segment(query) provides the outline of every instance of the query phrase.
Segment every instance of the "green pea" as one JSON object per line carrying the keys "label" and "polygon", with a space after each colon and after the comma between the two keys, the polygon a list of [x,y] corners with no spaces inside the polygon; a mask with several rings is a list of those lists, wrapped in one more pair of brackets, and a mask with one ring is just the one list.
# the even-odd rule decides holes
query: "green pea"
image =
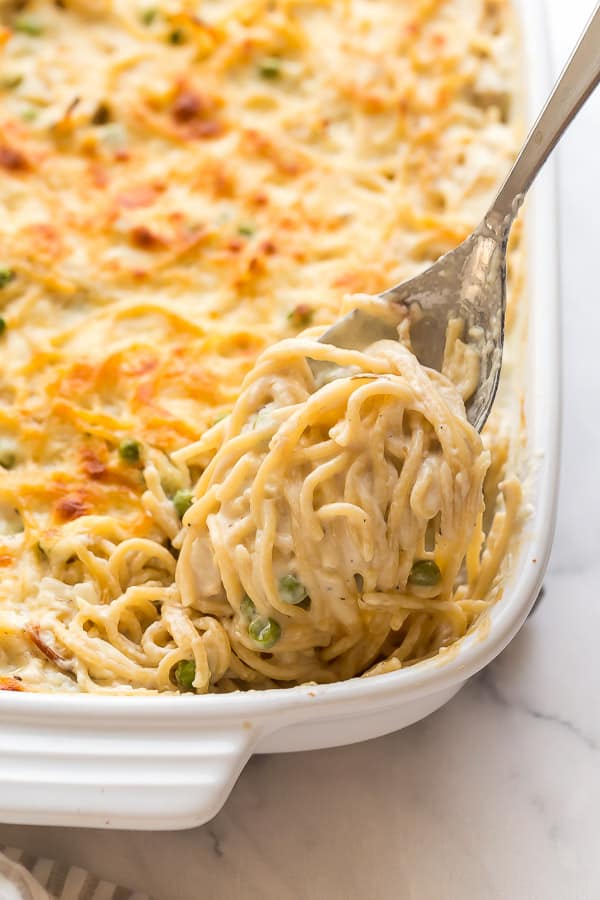
{"label": "green pea", "polygon": [[14,270],[7,267],[0,267],[0,289],[4,288],[7,285],[16,278]]}
{"label": "green pea", "polygon": [[240,606],[240,610],[243,616],[250,620],[254,618],[256,614],[256,609],[255,605],[249,596],[246,594],[241,602]]}
{"label": "green pea", "polygon": [[8,470],[13,468],[16,464],[17,460],[16,454],[9,450],[4,450],[0,449],[0,467]]}
{"label": "green pea", "polygon": [[262,617],[257,617],[251,621],[248,627],[248,632],[253,641],[263,650],[268,650],[278,641],[281,635],[281,627],[274,619]]}
{"label": "green pea", "polygon": [[180,689],[188,691],[193,689],[193,684],[196,674],[196,665],[194,660],[181,660],[174,666],[173,673],[175,682]]}
{"label": "green pea", "polygon": [[266,57],[259,63],[258,70],[260,75],[266,79],[275,79],[279,77],[281,73],[281,61],[276,57]]}
{"label": "green pea", "polygon": [[437,564],[432,560],[425,559],[415,561],[412,567],[408,578],[408,582],[413,585],[418,586],[428,587],[436,585],[441,580],[441,572]]}
{"label": "green pea", "polygon": [[148,26],[152,25],[156,18],[159,11],[154,7],[150,7],[144,10],[143,10],[140,16],[140,20],[144,26]]}
{"label": "green pea", "polygon": [[254,226],[248,223],[241,223],[238,227],[238,233],[243,236],[249,237],[255,234],[255,230]]}
{"label": "green pea", "polygon": [[304,585],[292,574],[282,576],[279,580],[278,585],[279,595],[284,602],[294,605],[302,603],[307,597],[307,591]]}
{"label": "green pea", "polygon": [[173,498],[173,503],[175,510],[181,519],[184,515],[193,503],[194,496],[192,490],[182,489],[176,492]]}
{"label": "green pea", "polygon": [[2,336],[6,330],[7,327],[6,322],[4,318],[0,317],[0,336]]}
{"label": "green pea", "polygon": [[126,439],[121,442],[118,449],[119,455],[122,460],[133,463],[140,461],[141,451],[141,447],[138,441],[130,439]]}
{"label": "green pea", "polygon": [[186,36],[184,31],[179,28],[175,28],[170,33],[168,37],[169,43],[173,45],[179,45],[184,44],[186,40]]}
{"label": "green pea", "polygon": [[35,18],[28,16],[21,16],[13,21],[13,29],[18,32],[31,36],[39,36],[43,34],[44,30],[42,25]]}

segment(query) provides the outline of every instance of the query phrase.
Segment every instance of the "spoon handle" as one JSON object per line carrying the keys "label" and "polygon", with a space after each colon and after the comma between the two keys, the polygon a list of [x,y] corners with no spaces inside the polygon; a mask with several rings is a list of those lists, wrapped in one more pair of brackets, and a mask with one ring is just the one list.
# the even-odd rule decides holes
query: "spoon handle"
{"label": "spoon handle", "polygon": [[528,189],[552,151],[573,119],[600,81],[600,3],[596,8],[548,99],[487,215],[485,221],[490,227],[501,230],[506,236]]}

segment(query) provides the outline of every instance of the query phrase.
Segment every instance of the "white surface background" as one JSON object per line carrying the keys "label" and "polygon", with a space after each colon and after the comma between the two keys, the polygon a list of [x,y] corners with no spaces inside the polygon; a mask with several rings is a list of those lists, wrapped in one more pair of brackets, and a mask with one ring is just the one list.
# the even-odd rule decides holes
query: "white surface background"
{"label": "white surface background", "polygon": [[[600,631],[600,518],[597,513],[600,479],[600,278],[600,90],[580,115],[560,148],[562,288],[564,327],[564,446],[558,527],[544,601],[506,652],[442,711],[407,730],[363,745],[310,753],[254,758],[247,766],[223,811],[208,825],[191,832],[155,834],[0,826],[0,841],[86,867],[103,876],[149,892],[158,900],[403,900],[591,900],[600,897],[600,661],[597,636]],[[547,0],[554,64],[557,74],[592,8],[594,0]]]}

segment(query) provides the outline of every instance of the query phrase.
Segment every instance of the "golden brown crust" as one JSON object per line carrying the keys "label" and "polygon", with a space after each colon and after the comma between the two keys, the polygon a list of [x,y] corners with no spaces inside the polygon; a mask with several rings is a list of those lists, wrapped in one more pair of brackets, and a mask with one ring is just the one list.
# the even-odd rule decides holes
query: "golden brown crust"
{"label": "golden brown crust", "polygon": [[[32,655],[24,627],[46,616],[65,641],[74,618],[106,640],[101,610],[147,580],[162,592],[153,606],[135,599],[110,640],[135,658],[151,620],[158,638],[182,647],[183,627],[165,610],[173,581],[163,553],[176,565],[171,542],[179,525],[171,500],[179,488],[187,490],[200,473],[174,465],[171,454],[197,439],[234,405],[244,378],[263,349],[311,324],[324,326],[339,314],[346,293],[375,292],[414,273],[469,232],[514,149],[510,3],[478,0],[309,0],[226,0],[206,5],[199,20],[195,1],[160,4],[148,19],[145,4],[74,0],[62,7],[49,0],[29,0],[25,28],[13,4],[0,5],[0,314],[4,329],[0,336],[0,617],[0,670],[27,672],[27,688],[48,677],[48,689],[72,688],[49,661]],[[99,673],[96,682],[144,688],[173,683],[148,664],[147,678]],[[131,440],[139,442],[139,459],[123,458],[119,447]],[[80,689],[94,689],[85,659],[77,676]],[[111,570],[109,561],[129,539],[129,555]]]}

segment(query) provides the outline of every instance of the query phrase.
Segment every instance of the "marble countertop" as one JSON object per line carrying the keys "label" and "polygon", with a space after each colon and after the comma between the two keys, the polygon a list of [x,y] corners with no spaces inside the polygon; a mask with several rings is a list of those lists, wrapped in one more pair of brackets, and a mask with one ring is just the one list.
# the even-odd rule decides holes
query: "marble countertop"
{"label": "marble countertop", "polygon": [[[600,519],[597,514],[600,482],[600,417],[588,413],[599,408],[600,372],[596,367],[600,322],[600,289],[596,279],[600,214],[600,174],[598,166],[600,92],[582,113],[560,148],[562,280],[564,312],[564,442],[558,528],[543,601],[508,650],[442,710],[405,731],[363,744],[319,752],[256,757],[250,761],[222,812],[207,826],[183,833],[136,833],[0,826],[0,841],[89,868],[99,875],[149,892],[157,900],[305,900],[434,900],[591,900],[600,896],[600,659],[597,636],[600,631]],[[555,67],[558,71],[592,7],[593,0],[547,0]]]}

